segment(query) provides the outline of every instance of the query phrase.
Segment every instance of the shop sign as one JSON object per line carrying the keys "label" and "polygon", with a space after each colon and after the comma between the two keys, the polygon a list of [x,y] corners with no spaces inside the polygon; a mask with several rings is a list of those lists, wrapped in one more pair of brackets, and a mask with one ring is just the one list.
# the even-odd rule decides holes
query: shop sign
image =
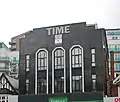
{"label": "shop sign", "polygon": [[118,97],[117,97],[113,99],[113,102],[120,102],[120,98]]}
{"label": "shop sign", "polygon": [[68,101],[67,97],[51,97],[53,98],[49,98],[48,101],[49,102],[68,102]]}
{"label": "shop sign", "polygon": [[46,28],[47,34],[50,35],[64,34],[69,34],[70,32],[70,26],[68,25],[66,26],[62,26],[54,27]]}

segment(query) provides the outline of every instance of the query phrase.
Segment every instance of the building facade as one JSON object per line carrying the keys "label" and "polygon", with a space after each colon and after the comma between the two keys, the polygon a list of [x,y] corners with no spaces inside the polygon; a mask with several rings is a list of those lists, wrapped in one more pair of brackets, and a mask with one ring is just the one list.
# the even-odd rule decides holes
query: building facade
{"label": "building facade", "polygon": [[[87,26],[85,22],[82,23],[78,23],[70,24],[55,26],[41,28],[37,28],[25,35],[25,38],[21,39],[20,40],[20,49],[19,78],[20,97],[21,102],[25,102],[24,97],[21,96],[27,94],[26,98],[30,96],[29,95],[44,95],[44,96],[43,100],[41,96],[42,101],[45,102],[49,95],[53,95],[54,97],[62,97],[63,95],[68,98],[69,102],[71,100],[70,97],[75,101],[76,99],[79,100],[85,100],[87,96],[87,93],[95,95],[97,95],[100,97],[98,99],[104,95],[109,95],[109,90],[107,86],[108,80],[109,82],[108,71],[108,53],[107,44],[106,33],[104,29],[96,29],[94,25],[88,26]],[[80,95],[85,95],[83,99]],[[77,97],[75,100],[75,94],[78,95]],[[94,98],[90,100],[94,100],[95,96]],[[36,96],[33,98],[38,97]]]}
{"label": "building facade", "polygon": [[[109,53],[112,51],[114,52],[114,70],[115,74],[114,72],[114,77],[117,77],[120,73],[120,29],[107,29],[106,32],[108,45]],[[110,65],[109,66],[110,68]]]}
{"label": "building facade", "polygon": [[10,64],[9,53],[10,52],[8,47],[3,43],[1,41],[0,46],[0,70],[1,74],[3,72],[9,73],[10,68]]}
{"label": "building facade", "polygon": [[9,76],[18,77],[18,73],[19,69],[18,71],[19,56],[19,52],[17,51],[13,51],[11,52],[9,48],[2,42],[0,44],[0,73],[5,73],[9,75]]}
{"label": "building facade", "polygon": [[120,96],[120,92],[118,82],[118,80],[120,76],[120,29],[107,29],[106,32],[108,45],[109,55],[110,55],[109,60],[109,71],[111,72],[109,72],[111,75],[112,82],[111,87],[111,95],[114,97]]}
{"label": "building facade", "polygon": [[11,38],[11,42],[9,42],[10,47],[11,45],[10,50],[13,51],[19,51],[19,44],[20,46],[19,41],[20,39],[25,37],[25,34],[27,34],[31,31],[24,33],[13,37]]}

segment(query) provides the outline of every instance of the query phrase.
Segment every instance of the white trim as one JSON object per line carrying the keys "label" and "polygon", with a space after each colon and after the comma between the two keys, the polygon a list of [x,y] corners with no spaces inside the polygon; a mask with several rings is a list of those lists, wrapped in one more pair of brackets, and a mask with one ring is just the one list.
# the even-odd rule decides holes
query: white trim
{"label": "white trim", "polygon": [[69,54],[70,60],[70,93],[72,93],[72,72],[71,59],[72,59],[71,56],[71,52],[74,47],[78,47],[82,49],[82,92],[84,92],[84,58],[83,53],[84,55],[83,51],[83,47],[82,47],[79,45],[74,45],[70,48],[69,52],[70,56]]}
{"label": "white trim", "polygon": [[38,50],[37,51],[35,54],[35,94],[37,94],[37,53],[40,51],[44,50],[47,54],[47,77],[46,75],[47,79],[47,95],[48,93],[48,52],[45,48],[41,48]]}
{"label": "white trim", "polygon": [[56,47],[52,52],[52,93],[54,93],[54,54],[55,50],[60,49],[62,49],[64,52],[64,93],[66,93],[66,70],[65,57],[66,56],[65,53],[65,49],[62,47]]}
{"label": "white trim", "polygon": [[118,77],[113,80],[113,84],[118,84],[120,81],[120,74]]}

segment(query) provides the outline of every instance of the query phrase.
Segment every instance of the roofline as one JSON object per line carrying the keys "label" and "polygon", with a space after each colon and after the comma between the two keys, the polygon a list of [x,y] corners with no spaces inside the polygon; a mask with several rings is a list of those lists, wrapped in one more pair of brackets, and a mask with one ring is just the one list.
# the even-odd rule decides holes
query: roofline
{"label": "roofline", "polygon": [[116,30],[120,30],[120,28],[117,28],[113,29],[106,29],[106,31]]}
{"label": "roofline", "polygon": [[1,43],[3,44],[9,49],[7,45],[3,42],[0,42]]}

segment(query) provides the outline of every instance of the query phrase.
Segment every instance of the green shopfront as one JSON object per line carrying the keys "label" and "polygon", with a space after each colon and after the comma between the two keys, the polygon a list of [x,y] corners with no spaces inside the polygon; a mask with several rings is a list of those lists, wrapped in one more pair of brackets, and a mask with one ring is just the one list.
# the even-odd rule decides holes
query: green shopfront
{"label": "green shopfront", "polygon": [[82,101],[68,101],[68,98],[66,97],[56,97],[54,98],[50,98],[49,97],[48,102],[103,102],[103,100],[91,100],[87,101],[83,100],[84,101],[80,100]]}
{"label": "green shopfront", "polygon": [[97,93],[99,92],[91,93],[93,92],[88,93],[84,92],[86,93],[75,93],[61,94],[56,94],[42,95],[19,95],[19,102],[103,102],[103,93]]}

